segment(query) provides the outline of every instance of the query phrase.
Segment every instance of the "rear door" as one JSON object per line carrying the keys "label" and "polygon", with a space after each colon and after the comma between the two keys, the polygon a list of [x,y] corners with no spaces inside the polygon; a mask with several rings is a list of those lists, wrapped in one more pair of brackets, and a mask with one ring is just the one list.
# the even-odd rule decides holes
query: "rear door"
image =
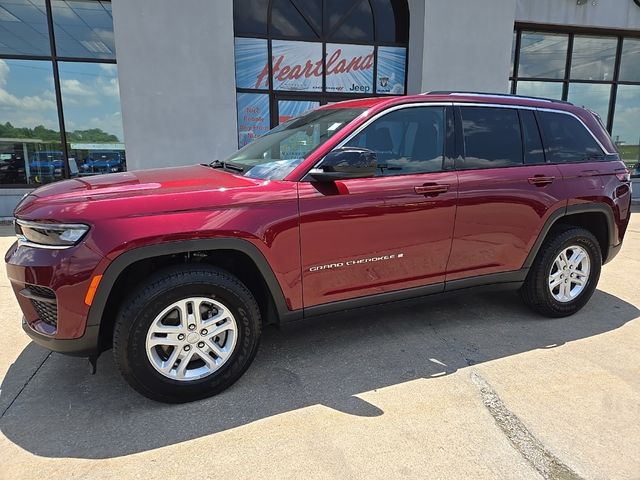
{"label": "rear door", "polygon": [[444,170],[445,144],[453,145],[453,127],[452,108],[443,106],[406,106],[381,115],[345,144],[376,151],[379,169],[376,177],[323,183],[302,181],[299,185],[300,229],[304,302],[306,307],[407,288],[436,284],[435,290],[442,290],[453,230],[457,192],[457,173]]}
{"label": "rear door", "polygon": [[459,176],[459,195],[452,249],[446,277],[447,282],[464,278],[520,270],[543,225],[552,211],[566,205],[562,176],[557,166],[546,162],[534,111],[510,106],[474,106],[462,104],[456,107],[456,131],[458,135],[458,147],[461,154],[455,161]]}

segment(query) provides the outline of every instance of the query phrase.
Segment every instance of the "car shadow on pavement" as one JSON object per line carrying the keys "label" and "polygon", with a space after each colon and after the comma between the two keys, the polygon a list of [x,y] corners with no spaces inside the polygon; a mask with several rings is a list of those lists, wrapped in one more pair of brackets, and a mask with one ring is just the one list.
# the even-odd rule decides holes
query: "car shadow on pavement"
{"label": "car shadow on pavement", "polygon": [[[356,310],[309,320],[282,329],[266,328],[258,355],[250,369],[236,384],[218,396],[191,404],[167,405],[148,400],[135,392],[122,380],[108,351],[100,359],[96,376],[90,376],[86,360],[52,354],[0,420],[0,428],[5,436],[20,447],[39,456],[52,457],[111,458],[154,449],[223,431],[275,415],[318,404],[357,416],[377,416],[385,413],[355,395],[412,380],[442,376],[472,365],[537,349],[546,349],[613,330],[638,317],[640,312],[636,307],[599,289],[585,309],[574,316],[562,319],[546,319],[528,311],[513,292],[469,294]],[[24,369],[32,367],[34,344],[30,344],[15,361],[4,380],[8,384]]]}

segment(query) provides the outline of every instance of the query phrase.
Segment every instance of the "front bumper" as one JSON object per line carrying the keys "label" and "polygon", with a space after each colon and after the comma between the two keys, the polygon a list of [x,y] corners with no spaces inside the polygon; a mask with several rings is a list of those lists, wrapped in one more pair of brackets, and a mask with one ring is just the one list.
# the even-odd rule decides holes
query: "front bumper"
{"label": "front bumper", "polygon": [[84,333],[81,337],[73,339],[60,339],[39,333],[32,329],[24,317],[22,318],[22,327],[26,334],[37,344],[49,350],[69,355],[76,356],[89,357],[98,354],[99,350],[99,325],[87,326]]}
{"label": "front bumper", "polygon": [[7,275],[23,314],[23,329],[37,343],[51,350],[76,355],[87,355],[96,351],[98,347],[99,321],[92,324],[88,322],[89,305],[85,304],[85,297],[92,278],[101,267],[105,257],[98,254],[84,242],[72,248],[60,250],[51,250],[13,244],[5,256]]}

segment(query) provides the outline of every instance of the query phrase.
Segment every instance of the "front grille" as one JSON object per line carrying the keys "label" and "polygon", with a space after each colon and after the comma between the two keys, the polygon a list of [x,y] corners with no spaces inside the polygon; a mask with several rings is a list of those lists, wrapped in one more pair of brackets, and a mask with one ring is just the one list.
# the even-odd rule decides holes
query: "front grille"
{"label": "front grille", "polygon": [[32,303],[41,321],[52,327],[57,328],[57,303],[49,303],[35,300],[31,299]]}
{"label": "front grille", "polygon": [[26,288],[34,295],[45,298],[55,300],[55,293],[50,289],[46,287],[40,286],[30,285]]}
{"label": "front grille", "polygon": [[46,287],[32,285],[28,285],[26,289],[30,295],[29,296],[33,306],[37,313],[40,320],[50,326],[57,329],[57,305],[55,293],[50,289]]}

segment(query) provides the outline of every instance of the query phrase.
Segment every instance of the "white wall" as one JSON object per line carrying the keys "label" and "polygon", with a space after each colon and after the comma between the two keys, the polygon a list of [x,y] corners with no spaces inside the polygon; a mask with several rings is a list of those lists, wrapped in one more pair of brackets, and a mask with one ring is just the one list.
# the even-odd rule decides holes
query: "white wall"
{"label": "white wall", "polygon": [[[515,0],[425,0],[421,1],[409,1],[412,25],[410,35],[420,34],[420,27],[413,26],[413,22],[422,22],[423,26],[422,58],[410,50],[417,39],[413,38],[410,44],[409,73],[409,90],[415,89],[416,82],[412,80],[411,70],[418,68],[421,75],[420,91],[437,90],[463,90],[493,92],[507,92],[515,9]],[[423,14],[420,13],[422,3]]]}
{"label": "white wall", "polygon": [[588,0],[582,5],[578,5],[576,0],[517,0],[515,19],[520,22],[582,26],[605,28],[632,29],[636,30],[640,28],[640,7],[631,0]]}
{"label": "white wall", "polygon": [[216,0],[113,0],[113,13],[121,98],[128,168],[133,169],[200,163],[227,156],[237,148],[232,2]]}

